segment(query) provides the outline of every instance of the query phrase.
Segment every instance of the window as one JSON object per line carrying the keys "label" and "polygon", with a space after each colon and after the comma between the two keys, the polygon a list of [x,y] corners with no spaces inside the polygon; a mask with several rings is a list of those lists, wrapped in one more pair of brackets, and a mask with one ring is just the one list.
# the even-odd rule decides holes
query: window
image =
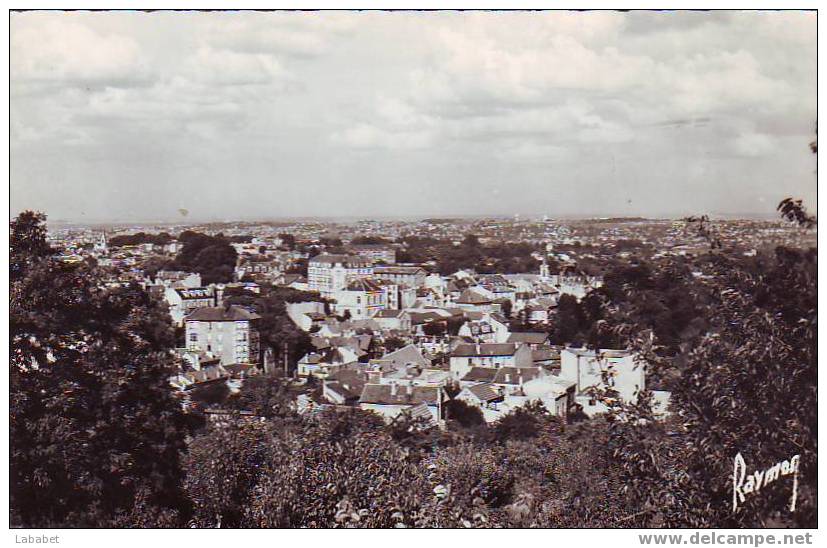
{"label": "window", "polygon": [[192,342],[196,342],[198,341],[198,337],[197,333],[191,333],[189,336],[189,340]]}

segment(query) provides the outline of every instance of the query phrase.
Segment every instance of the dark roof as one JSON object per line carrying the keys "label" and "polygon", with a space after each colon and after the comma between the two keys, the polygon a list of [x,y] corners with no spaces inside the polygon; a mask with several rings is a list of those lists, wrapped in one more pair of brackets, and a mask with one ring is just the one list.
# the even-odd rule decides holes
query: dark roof
{"label": "dark roof", "polygon": [[389,274],[402,274],[406,275],[422,273],[428,272],[423,267],[405,266],[374,266],[374,275]]}
{"label": "dark roof", "polygon": [[493,368],[473,367],[460,381],[479,382],[492,382],[496,375],[497,370]]}
{"label": "dark roof", "polygon": [[[368,374],[366,371],[355,369],[341,369],[331,376],[330,380],[334,381],[344,389],[352,393],[356,397],[358,398],[362,391],[368,379]],[[324,381],[326,385],[329,381]]]}
{"label": "dark roof", "polygon": [[456,347],[451,354],[452,357],[496,356],[510,356],[514,355],[519,345],[508,343],[486,343],[477,345],[473,344],[461,344]]}
{"label": "dark roof", "polygon": [[[440,388],[433,386],[415,386],[399,385],[393,386],[389,384],[366,384],[363,389],[359,402],[362,403],[368,403],[390,405],[416,405],[422,403],[429,405],[437,405],[440,397]],[[391,393],[395,390],[395,394]]]}
{"label": "dark roof", "polygon": [[324,389],[335,392],[339,394],[346,400],[354,400],[359,398],[359,392],[355,392],[347,387],[338,382],[326,380],[324,382]]}
{"label": "dark roof", "polygon": [[382,286],[376,282],[372,280],[366,279],[357,279],[352,281],[347,285],[346,289],[349,291],[353,291],[376,292],[382,291]]}
{"label": "dark roof", "polygon": [[463,290],[460,296],[456,302],[463,304],[490,304],[492,300],[482,295],[470,288],[468,288]]}
{"label": "dark roof", "polygon": [[548,333],[542,332],[515,332],[510,334],[507,341],[509,343],[543,344],[549,337]]}
{"label": "dark roof", "polygon": [[484,402],[488,402],[503,399],[502,395],[498,393],[494,385],[487,383],[481,383],[468,388],[469,391],[480,400]]}
{"label": "dark roof", "polygon": [[503,367],[498,369],[495,377],[493,381],[496,384],[511,384],[516,385],[532,380],[540,375],[540,371],[539,368],[525,368]]}
{"label": "dark roof", "polygon": [[231,306],[227,308],[223,307],[206,307],[197,309],[185,318],[186,321],[201,321],[212,322],[235,321],[247,321],[259,319],[259,315],[238,306]]}
{"label": "dark roof", "polygon": [[560,351],[554,348],[546,346],[542,346],[532,350],[532,358],[534,362],[541,361],[560,361]]}

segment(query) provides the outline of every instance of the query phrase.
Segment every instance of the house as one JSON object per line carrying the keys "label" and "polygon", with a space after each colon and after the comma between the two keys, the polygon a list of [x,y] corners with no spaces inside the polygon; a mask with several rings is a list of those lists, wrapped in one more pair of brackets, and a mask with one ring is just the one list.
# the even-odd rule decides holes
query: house
{"label": "house", "polygon": [[401,310],[384,309],[376,312],[373,317],[373,320],[377,322],[382,329],[394,329],[408,331],[410,328],[410,317]]}
{"label": "house", "polygon": [[359,352],[347,346],[332,346],[321,351],[308,353],[299,360],[297,364],[297,375],[301,377],[307,377],[311,376],[324,379],[346,367],[355,366],[358,362]]}
{"label": "house", "polygon": [[515,289],[504,276],[498,274],[480,275],[478,281],[479,286],[491,292],[494,300],[505,299],[503,300],[513,301],[515,297]]}
{"label": "house", "polygon": [[308,264],[308,287],[310,291],[318,291],[322,296],[333,297],[333,293],[346,288],[349,283],[355,280],[370,277],[373,273],[372,261],[364,257],[351,255],[331,254],[321,254],[309,259]]}
{"label": "house", "polygon": [[496,408],[497,404],[502,402],[504,397],[500,392],[497,387],[489,383],[480,383],[468,386],[462,389],[455,399],[462,401],[471,406],[482,408]]}
{"label": "house", "polygon": [[392,264],[396,262],[396,250],[393,246],[381,244],[357,244],[350,245],[350,249],[358,256],[369,259],[373,263],[379,263]]}
{"label": "house", "polygon": [[167,286],[164,291],[164,299],[169,306],[170,315],[174,324],[178,326],[183,325],[184,318],[199,308],[216,307],[216,297],[213,289],[200,287],[194,288],[178,287],[176,282],[176,286]]}
{"label": "house", "polygon": [[459,379],[460,385],[462,388],[484,383],[492,383],[496,377],[497,369],[488,367],[472,367],[466,374]]}
{"label": "house", "polygon": [[222,364],[252,363],[257,365],[260,361],[259,335],[257,325],[260,316],[237,305],[227,307],[206,307],[195,310],[184,319],[186,331],[185,337],[187,350],[194,352],[200,352],[220,358]]}
{"label": "house", "polygon": [[202,286],[201,277],[200,273],[194,273],[183,271],[174,271],[160,270],[156,273],[155,280],[155,285],[172,286],[175,282],[179,287],[190,288],[197,288]]}
{"label": "house", "polygon": [[426,406],[434,422],[440,425],[442,416],[442,406],[446,398],[443,388],[438,386],[415,386],[410,384],[404,385],[395,383],[387,384],[381,384],[367,383],[364,387],[359,399],[359,405],[361,409],[375,412],[381,416],[386,422],[390,422],[403,412],[421,404]]}
{"label": "house", "polygon": [[522,387],[521,392],[531,401],[540,401],[550,413],[566,420],[575,403],[575,395],[576,387],[574,382],[566,380],[557,376],[550,375],[548,376],[541,376],[525,382]]}
{"label": "house", "polygon": [[532,355],[533,365],[536,367],[541,367],[550,370],[557,370],[559,373],[560,365],[560,351],[558,348],[550,346],[541,346],[532,350]]}
{"label": "house", "polygon": [[549,334],[545,332],[516,332],[510,334],[506,342],[520,344],[525,344],[534,350],[546,344],[549,339]]}
{"label": "house", "polygon": [[491,368],[510,367],[529,367],[533,365],[531,350],[528,346],[507,343],[459,344],[450,354],[450,370],[455,379],[461,379],[474,367],[487,367]]}
{"label": "house", "polygon": [[[596,351],[583,348],[566,348],[561,351],[561,366],[560,377],[575,383],[577,395],[584,395],[590,387],[605,388],[612,388],[617,391],[619,396],[623,401],[632,402],[636,401],[638,393],[645,389],[645,368],[634,353],[628,350],[617,350],[603,349]],[[596,407],[596,403],[590,403],[585,407]]]}
{"label": "house", "polygon": [[481,310],[481,311],[490,312],[492,308],[493,300],[490,296],[484,294],[480,288],[464,288],[458,298],[454,301],[456,305],[464,309]]}
{"label": "house", "polygon": [[392,369],[400,369],[412,365],[421,368],[426,368],[431,366],[431,360],[425,357],[419,349],[414,344],[409,344],[397,350],[386,354],[375,361],[387,366]]}
{"label": "house", "polygon": [[387,294],[385,288],[374,280],[366,278],[359,278],[351,281],[344,288],[333,291],[331,295],[336,301],[334,308],[337,314],[342,315],[348,312],[350,317],[356,319],[363,319],[370,318],[379,311],[387,308]]}
{"label": "house", "polygon": [[497,342],[497,334],[494,327],[488,321],[482,320],[477,321],[467,321],[461,326],[458,332],[458,336],[481,343],[492,343]]}
{"label": "house", "polygon": [[378,375],[374,372],[358,369],[341,369],[323,381],[322,395],[324,399],[333,404],[338,405],[357,405],[365,384],[369,382],[378,382]]}
{"label": "house", "polygon": [[535,379],[545,375],[541,369],[534,367],[503,367],[497,369],[494,377],[491,383],[499,388],[502,393],[511,395],[521,393],[524,383]]}
{"label": "house", "polygon": [[377,279],[390,281],[398,285],[404,285],[411,288],[418,288],[423,286],[428,275],[427,271],[424,268],[416,266],[404,266],[395,265],[391,266],[374,266],[373,272],[373,276]]}

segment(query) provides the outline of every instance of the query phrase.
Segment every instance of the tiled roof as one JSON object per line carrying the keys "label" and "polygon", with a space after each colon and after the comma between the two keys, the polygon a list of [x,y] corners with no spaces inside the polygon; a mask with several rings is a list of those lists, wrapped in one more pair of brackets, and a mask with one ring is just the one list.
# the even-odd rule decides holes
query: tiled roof
{"label": "tiled roof", "polygon": [[460,344],[452,352],[452,357],[465,357],[488,356],[510,356],[514,355],[519,345],[508,343],[487,343],[478,345],[470,344]]}
{"label": "tiled roof", "polygon": [[502,399],[502,396],[497,392],[496,387],[488,383],[481,383],[468,388],[469,391],[480,400],[484,402],[490,402],[498,399]]}
{"label": "tiled roof", "polygon": [[496,384],[510,384],[517,385],[527,381],[532,380],[540,375],[540,371],[539,368],[525,368],[503,367],[498,369],[495,377],[493,381]]}
{"label": "tiled roof", "polygon": [[421,267],[399,266],[376,266],[373,273],[377,275],[386,274],[411,275],[411,274],[426,273],[425,269]]}
{"label": "tiled roof", "polygon": [[463,290],[460,296],[456,302],[462,304],[490,304],[492,300],[482,295],[470,288],[468,288]]}
{"label": "tiled roof", "polygon": [[507,341],[509,343],[543,344],[549,337],[548,333],[542,332],[515,332],[510,334]]}
{"label": "tiled roof", "polygon": [[359,402],[388,405],[416,405],[422,403],[429,405],[437,405],[440,397],[440,388],[431,386],[416,386],[381,384],[366,384],[363,389]]}
{"label": "tiled roof", "polygon": [[460,381],[477,382],[492,382],[496,376],[497,370],[493,368],[473,367]]}
{"label": "tiled roof", "polygon": [[377,292],[382,291],[382,286],[376,282],[372,280],[368,279],[359,279],[351,281],[348,285],[346,289],[350,291]]}
{"label": "tiled roof", "polygon": [[228,307],[206,307],[197,309],[185,318],[186,321],[200,321],[213,322],[236,321],[247,321],[259,319],[259,315],[238,306],[232,306]]}

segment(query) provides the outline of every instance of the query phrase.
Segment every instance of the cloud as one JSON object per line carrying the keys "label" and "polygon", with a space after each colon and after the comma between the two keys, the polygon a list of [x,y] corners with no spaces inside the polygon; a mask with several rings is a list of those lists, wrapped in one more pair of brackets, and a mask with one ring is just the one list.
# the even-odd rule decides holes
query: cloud
{"label": "cloud", "polygon": [[738,135],[732,143],[732,147],[735,153],[747,157],[758,157],[766,155],[774,151],[776,147],[775,141],[771,136],[758,133],[748,133]]}
{"label": "cloud", "polygon": [[367,124],[359,124],[333,134],[331,138],[332,142],[360,149],[370,149],[374,148],[387,149],[420,149],[428,147],[432,142],[432,136],[426,131],[417,130],[409,131],[392,131]]}
{"label": "cloud", "polygon": [[[598,210],[631,200],[642,214],[709,205],[724,196],[742,195],[748,204],[759,188],[770,204],[778,192],[810,198],[814,158],[807,150],[816,121],[815,16],[796,12],[443,12],[155,12],[25,13],[12,15],[10,128],[13,157],[12,202],[57,211],[98,210],[103,217],[131,209],[153,215],[159,202],[181,205],[199,196],[199,215],[327,214],[340,210],[355,214],[400,214],[453,209],[452,213],[527,211],[548,203],[572,213]],[[394,200],[350,203],[350,196],[381,188],[395,180]],[[155,194],[134,193],[130,204],[117,206],[129,183],[154,185]],[[725,192],[714,187],[720,179],[736,190]],[[109,200],[76,202],[91,193]],[[53,187],[56,179],[67,189],[84,189],[71,194]],[[233,192],[222,183],[233,180]]]}
{"label": "cloud", "polygon": [[120,35],[98,33],[83,25],[76,22],[71,14],[45,18],[37,14],[13,14],[10,37],[12,54],[10,65],[12,83],[59,84],[63,86],[105,85],[125,87],[144,84],[152,79],[153,71],[143,58],[138,44],[131,38]]}
{"label": "cloud", "polygon": [[244,53],[285,55],[300,58],[311,58],[324,54],[337,39],[355,27],[356,18],[346,13],[338,13],[335,17],[320,13],[306,12],[300,16],[294,13],[275,12],[263,14],[237,13],[228,15],[211,23],[208,28],[208,40],[214,46],[233,51]]}

